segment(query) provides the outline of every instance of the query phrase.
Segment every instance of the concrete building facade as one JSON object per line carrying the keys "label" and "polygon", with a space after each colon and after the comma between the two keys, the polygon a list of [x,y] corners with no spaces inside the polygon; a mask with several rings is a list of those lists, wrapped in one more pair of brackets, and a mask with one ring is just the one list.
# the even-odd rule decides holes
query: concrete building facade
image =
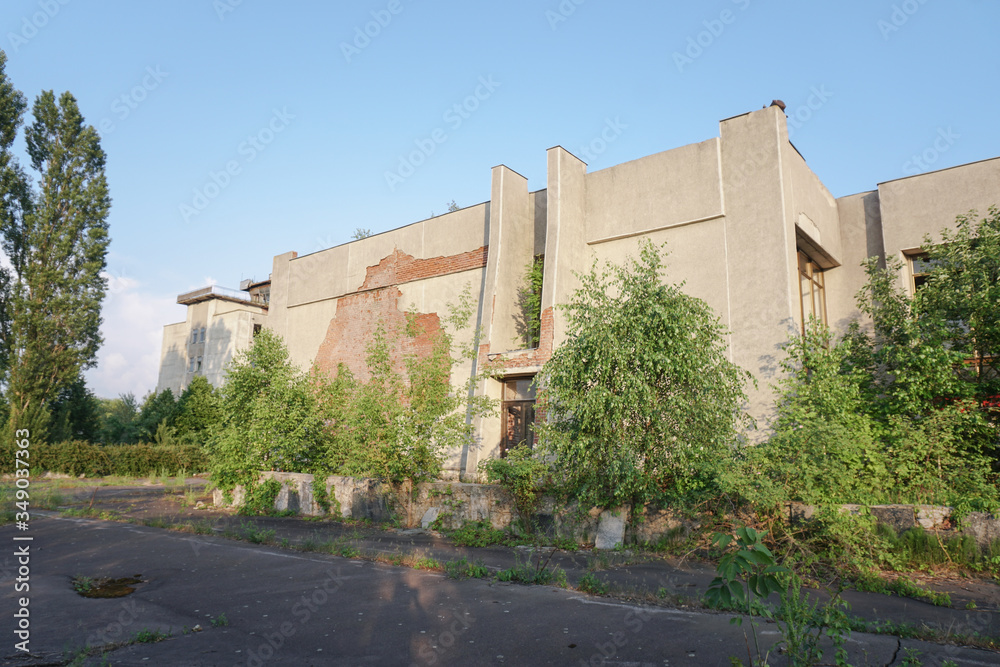
{"label": "concrete building facade", "polygon": [[[853,299],[866,280],[860,263],[869,256],[904,259],[903,285],[911,284],[912,259],[920,254],[924,238],[953,223],[958,214],[1000,203],[1000,158],[883,183],[874,190],[840,198],[833,197],[789,141],[785,115],[777,105],[721,121],[719,136],[591,173],[580,159],[559,146],[547,150],[547,188],[529,193],[526,178],[504,165],[493,168],[489,201],[306,256],[290,252],[274,257],[267,307],[222,301],[218,296],[189,303],[187,322],[166,327],[159,389],[183,385],[179,361],[190,363],[192,329],[217,326],[219,344],[206,347],[204,371],[214,385],[221,381],[221,364],[250,339],[254,325],[268,326],[283,337],[296,364],[332,371],[343,362],[363,378],[365,349],[378,322],[399,324],[410,310],[426,334],[441,326],[449,307],[468,288],[478,305],[479,357],[453,372],[453,384],[459,388],[486,359],[503,366],[504,377],[480,383],[478,391],[503,401],[502,417],[477,422],[478,443],[453,454],[445,467],[454,475],[474,474],[479,461],[531,437],[533,390],[528,382],[566,336],[566,320],[556,305],[568,303],[579,284],[574,272],[587,271],[594,261],[622,263],[646,240],[668,244],[667,280],[685,283],[685,291],[708,302],[728,330],[729,358],[758,378],[748,409],[760,420],[769,416],[782,345],[800,330],[804,317],[815,313],[838,331],[860,316]],[[538,344],[528,346],[518,292],[524,285],[525,266],[543,257],[541,328]],[[426,336],[412,342],[418,352]]]}

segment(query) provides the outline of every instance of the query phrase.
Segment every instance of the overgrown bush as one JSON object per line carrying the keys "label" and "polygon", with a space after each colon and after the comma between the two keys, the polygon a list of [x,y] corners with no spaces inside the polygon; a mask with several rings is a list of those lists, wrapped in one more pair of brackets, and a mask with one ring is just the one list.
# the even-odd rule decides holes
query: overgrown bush
{"label": "overgrown bush", "polygon": [[329,439],[317,406],[316,396],[306,376],[294,366],[280,337],[265,328],[257,335],[249,348],[238,353],[227,370],[226,381],[220,391],[221,424],[209,443],[212,479],[221,489],[228,490],[237,485],[252,485],[260,471],[313,472]]}
{"label": "overgrown bush", "polygon": [[[989,458],[984,453],[991,436],[988,424],[973,401],[938,401],[926,387],[947,385],[947,379],[914,378],[901,370],[887,383],[877,379],[870,368],[857,365],[858,358],[873,357],[873,349],[863,336],[854,335],[834,343],[827,328],[813,322],[804,336],[786,344],[785,372],[772,436],[767,442],[742,450],[742,463],[725,476],[730,488],[761,509],[774,508],[790,499],[816,505],[833,504],[927,503],[957,506],[964,510],[993,508],[997,502],[997,492]],[[901,351],[896,351],[898,370],[903,363]]]}
{"label": "overgrown bush", "polygon": [[[112,476],[149,476],[155,474],[177,474],[183,472],[190,474],[207,470],[209,461],[202,448],[194,445],[160,446],[150,444],[116,445],[105,446],[81,441],[66,441],[57,443],[31,443],[29,465],[34,472],[51,471],[75,476],[84,475],[89,477]],[[7,465],[4,472],[13,472],[12,465]]]}
{"label": "overgrown bush", "polygon": [[[358,381],[343,363],[331,378],[315,368],[307,375],[298,371],[289,360],[287,351],[277,335],[266,329],[255,337],[253,345],[233,360],[220,393],[221,426],[211,438],[212,478],[223,489],[253,482],[258,472],[267,470],[312,473],[323,477],[334,474],[376,478],[395,483],[433,479],[439,475],[446,452],[462,446],[473,437],[471,416],[488,412],[492,403],[487,397],[472,397],[468,388],[481,378],[471,377],[464,388],[456,391],[451,384],[451,372],[459,361],[472,359],[476,353],[474,344],[455,345],[454,334],[467,326],[474,310],[468,288],[453,307],[440,330],[424,331],[414,313],[408,314],[405,328],[390,331],[379,323],[368,346],[367,364],[368,380]],[[430,354],[403,353],[402,373],[394,362],[393,350],[413,348],[407,342],[418,337],[430,342]]]}
{"label": "overgrown bush", "polygon": [[995,508],[1000,500],[996,486],[1000,433],[988,398],[1000,384],[993,351],[1000,349],[1000,293],[1000,212],[992,208],[989,216],[977,222],[974,216],[959,216],[955,230],[942,231],[942,245],[925,238],[929,253],[927,281],[912,298],[899,286],[900,262],[891,260],[882,268],[874,257],[863,264],[869,280],[857,296],[858,308],[871,319],[870,331],[855,323],[838,342],[823,325],[813,321],[803,336],[788,342],[773,435],[764,445],[743,450],[743,464],[727,477],[731,488],[754,504],[770,507],[791,499],[816,504],[843,503],[924,503],[950,505],[964,511]]}
{"label": "overgrown bush", "polygon": [[520,524],[523,530],[529,533],[534,532],[534,518],[542,497],[542,486],[550,471],[550,464],[543,460],[527,446],[520,446],[509,450],[505,458],[492,458],[480,463],[480,470],[485,476],[488,482],[497,484],[507,491],[513,500]]}
{"label": "overgrown bush", "polygon": [[[314,384],[318,392],[320,409],[331,438],[322,461],[327,473],[382,479],[397,484],[408,480],[413,483],[438,478],[446,453],[460,448],[474,438],[471,416],[488,414],[494,409],[493,400],[469,390],[486,375],[473,376],[458,390],[451,383],[452,372],[459,363],[472,361],[477,353],[473,337],[465,343],[456,342],[456,335],[468,329],[475,307],[468,286],[451,307],[440,329],[426,331],[415,313],[407,313],[405,327],[391,330],[379,322],[367,348],[367,380],[358,382],[346,366],[341,365],[332,379],[314,371]],[[418,338],[431,345],[428,353],[409,352]],[[401,369],[395,359],[401,357]]]}
{"label": "overgrown bush", "polygon": [[862,497],[873,503],[883,501],[887,481],[886,458],[871,418],[866,414],[857,371],[850,369],[844,360],[850,355],[849,343],[834,347],[828,329],[812,325],[803,337],[795,337],[785,346],[786,356],[782,363],[785,378],[780,384],[781,393],[773,435],[767,442],[744,448],[745,464],[727,475],[728,484],[761,509],[770,509],[789,499],[815,504],[856,502]]}
{"label": "overgrown bush", "polygon": [[449,532],[448,535],[457,546],[482,547],[508,544],[511,536],[506,531],[494,528],[489,521],[472,521],[465,523],[459,528]]}
{"label": "overgrown bush", "polygon": [[269,515],[275,513],[275,502],[281,490],[282,483],[278,480],[272,478],[246,486],[243,502],[238,509],[238,513],[242,515]]}
{"label": "overgrown bush", "polygon": [[707,303],[683,293],[682,286],[664,284],[661,251],[648,242],[642,247],[639,259],[598,272],[596,266],[580,277],[581,286],[565,309],[568,325],[567,338],[542,369],[540,401],[550,420],[537,426],[541,448],[554,455],[557,473],[582,503],[608,508],[659,501],[691,503],[718,492],[718,474],[727,467],[738,431],[750,424],[744,409],[744,385],[753,378],[728,359],[724,329]]}

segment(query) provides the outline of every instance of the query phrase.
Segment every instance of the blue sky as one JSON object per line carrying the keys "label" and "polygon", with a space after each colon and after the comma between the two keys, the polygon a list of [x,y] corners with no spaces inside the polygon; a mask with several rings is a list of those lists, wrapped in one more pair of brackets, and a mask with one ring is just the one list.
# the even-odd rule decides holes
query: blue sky
{"label": "blue sky", "polygon": [[545,149],[559,144],[586,160],[591,171],[718,135],[718,121],[784,99],[797,148],[836,197],[875,188],[877,183],[912,174],[1000,156],[999,0],[843,0],[839,2],[777,2],[722,0],[695,3],[582,0],[483,2],[368,0],[356,2],[266,2],[262,0],[175,0],[167,1],[5,0],[0,11],[0,44],[8,56],[7,75],[31,102],[43,90],[72,91],[86,119],[101,131],[113,204],[108,272],[111,288],[104,309],[105,344],[87,382],[100,397],[131,391],[141,397],[156,384],[162,326],[185,318],[175,295],[210,282],[235,287],[242,278],[266,279],[273,256],[294,249],[301,255],[345,242],[357,226],[381,232],[444,212],[451,199],[464,207],[489,199],[490,168],[502,163],[528,177],[531,190],[545,187]]}

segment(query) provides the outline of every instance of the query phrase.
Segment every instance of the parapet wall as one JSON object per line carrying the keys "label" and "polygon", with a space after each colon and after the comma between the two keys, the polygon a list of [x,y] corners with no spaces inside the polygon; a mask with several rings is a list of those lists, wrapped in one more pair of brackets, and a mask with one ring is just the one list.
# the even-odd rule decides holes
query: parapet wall
{"label": "parapet wall", "polygon": [[[512,500],[505,490],[495,485],[452,482],[431,482],[419,484],[414,488],[396,487],[376,480],[329,475],[325,482],[331,513],[347,519],[397,523],[405,527],[418,527],[436,529],[453,529],[469,522],[487,521],[495,528],[506,528],[516,516]],[[613,548],[625,540],[626,513],[596,510],[580,512],[576,505],[561,506],[553,498],[545,497],[537,517],[542,528],[550,536],[571,539],[580,543]],[[282,484],[273,509],[280,511],[291,511],[310,516],[322,516],[327,514],[316,500],[313,490],[314,475],[308,474],[274,472],[262,472],[260,482],[273,478]],[[244,501],[244,489],[238,486],[231,495],[231,503],[226,503],[222,490],[214,490],[214,502],[216,506],[238,507]]]}
{"label": "parapet wall", "polygon": [[[415,488],[393,486],[377,480],[330,475],[325,481],[331,512],[343,518],[434,529],[456,529],[466,523],[483,521],[498,529],[507,527],[516,517],[511,496],[497,485],[451,482],[431,482],[418,484]],[[594,508],[583,510],[576,504],[563,505],[550,497],[544,497],[537,517],[540,527],[548,536],[569,539],[581,544],[593,544],[598,548],[613,548],[624,543],[653,544],[677,534],[697,528],[697,523],[668,510],[646,510],[641,517],[633,516],[626,510],[613,511]],[[963,518],[961,531],[957,531],[950,507],[921,505],[879,505],[866,508],[876,520],[900,532],[915,527],[931,530],[944,530],[973,536],[981,548],[1000,538],[1000,519],[982,512],[972,513]],[[279,511],[291,511],[310,516],[323,516],[327,514],[315,499],[313,489],[314,475],[263,471],[259,481],[274,479],[282,484],[273,508]],[[793,522],[811,519],[818,509],[799,503],[788,503],[788,520]],[[244,489],[236,487],[228,506],[239,506],[244,500]],[[842,505],[843,512],[859,513],[866,509],[860,505]],[[226,506],[223,492],[217,489],[214,493],[215,506]]]}

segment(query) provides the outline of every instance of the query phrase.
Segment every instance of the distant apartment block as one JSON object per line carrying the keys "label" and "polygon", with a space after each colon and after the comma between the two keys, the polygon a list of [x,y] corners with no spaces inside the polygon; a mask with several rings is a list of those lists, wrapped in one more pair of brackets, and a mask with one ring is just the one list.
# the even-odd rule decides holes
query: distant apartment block
{"label": "distant apartment block", "polygon": [[[477,422],[478,443],[453,452],[446,467],[452,475],[474,474],[478,461],[533,439],[534,391],[530,381],[566,335],[566,319],[556,305],[568,303],[579,284],[574,272],[587,271],[594,261],[622,263],[646,240],[668,245],[667,278],[708,303],[728,329],[730,358],[757,377],[759,387],[750,394],[750,412],[764,421],[772,408],[782,344],[799,331],[809,314],[823,319],[838,332],[859,316],[854,297],[866,282],[861,262],[869,256],[901,258],[905,266],[899,280],[910,289],[919,281],[924,238],[953,223],[958,214],[1000,203],[1000,158],[886,182],[867,192],[834,199],[789,140],[785,114],[775,105],[721,121],[719,136],[590,173],[585,163],[559,146],[547,150],[547,188],[529,193],[526,178],[504,165],[493,168],[489,201],[302,257],[291,251],[275,257],[269,282],[246,285],[241,292],[207,288],[179,296],[178,302],[188,305],[187,321],[165,327],[159,387],[180,390],[197,373],[220,385],[227,360],[250,343],[256,327],[268,327],[283,337],[296,364],[334,371],[343,362],[359,377],[365,377],[365,351],[376,323],[399,324],[411,309],[426,332],[434,330],[466,287],[478,304],[479,360],[465,364],[452,375],[455,387],[462,386],[477,365],[491,359],[505,368],[504,377],[482,383],[478,390],[501,401],[502,416]],[[540,337],[528,344],[518,295],[527,265],[540,256],[544,261]]]}

